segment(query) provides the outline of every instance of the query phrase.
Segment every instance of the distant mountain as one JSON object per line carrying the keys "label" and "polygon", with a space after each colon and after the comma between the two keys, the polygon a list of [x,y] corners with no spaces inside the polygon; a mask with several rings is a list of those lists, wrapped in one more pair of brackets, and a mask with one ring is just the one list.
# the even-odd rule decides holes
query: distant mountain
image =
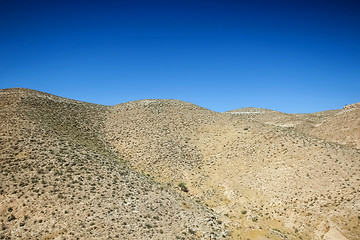
{"label": "distant mountain", "polygon": [[[352,142],[338,143],[339,139],[332,139],[327,131],[333,126],[344,123],[356,134],[358,116],[356,106],[341,110],[310,114],[288,114],[260,108],[244,108],[225,113],[219,113],[179,100],[149,99],[107,106],[93,104],[67,99],[28,89],[2,89],[0,93],[0,171],[0,215],[3,238],[17,238],[36,239],[40,238],[133,239],[345,239],[354,240],[360,236],[359,212],[360,192],[359,188],[360,152]],[[353,136],[351,131],[343,131],[344,125],[341,131],[342,136]]]}
{"label": "distant mountain", "polygon": [[252,120],[271,125],[286,127],[292,127],[304,133],[330,141],[348,145],[360,149],[360,103],[356,103],[354,104],[345,106],[344,109],[324,111],[316,113],[302,114],[288,114],[271,110],[259,108],[242,108],[226,112],[226,113],[235,114],[247,120]]}

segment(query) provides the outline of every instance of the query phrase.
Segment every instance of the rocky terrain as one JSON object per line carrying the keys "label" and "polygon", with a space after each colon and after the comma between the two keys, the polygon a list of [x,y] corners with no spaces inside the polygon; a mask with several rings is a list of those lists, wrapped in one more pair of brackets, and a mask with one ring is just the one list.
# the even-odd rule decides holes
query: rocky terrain
{"label": "rocky terrain", "polygon": [[360,195],[359,104],[349,105],[343,109],[311,114],[289,114],[263,109],[249,108],[220,113],[178,100],[142,100],[111,106],[104,106],[71,100],[28,89],[2,89],[0,93],[0,168],[0,216],[2,227],[0,235],[4,239],[116,239],[304,239],[351,240],[360,239]]}
{"label": "rocky terrain", "polygon": [[320,138],[326,139],[330,141],[334,141],[343,144],[349,145],[360,149],[360,103],[356,103],[351,105],[347,105],[341,110],[337,112],[330,118],[326,118],[322,123],[315,126],[309,133]]}
{"label": "rocky terrain", "polygon": [[218,238],[226,234],[224,226],[217,221],[218,216],[210,209],[202,204],[182,196],[165,185],[160,184],[151,178],[133,170],[104,142],[104,123],[109,107],[74,101],[27,89],[5,89],[0,92],[1,115],[0,136],[1,143],[0,156],[0,201],[1,239],[175,239]]}
{"label": "rocky terrain", "polygon": [[316,113],[306,114],[288,114],[267,109],[253,108],[246,108],[238,109],[226,112],[227,113],[236,115],[244,119],[260,122],[265,124],[283,127],[291,127],[301,132],[318,137],[319,138],[334,142],[351,146],[360,149],[360,103],[354,103],[356,104],[346,105],[342,110],[330,110]]}

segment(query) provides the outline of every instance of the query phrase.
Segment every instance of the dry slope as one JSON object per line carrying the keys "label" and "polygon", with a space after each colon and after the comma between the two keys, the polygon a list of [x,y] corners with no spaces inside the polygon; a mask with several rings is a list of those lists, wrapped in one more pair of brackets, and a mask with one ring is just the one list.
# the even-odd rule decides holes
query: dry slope
{"label": "dry slope", "polygon": [[[245,117],[241,114],[217,113],[190,103],[174,100],[144,100],[120,104],[112,107],[92,104],[66,99],[31,90],[21,89],[7,89],[0,92],[1,115],[0,130],[0,194],[0,216],[2,227],[0,236],[7,238],[49,239],[58,237],[96,239],[100,238],[141,239],[218,239],[224,237],[230,239],[343,239],[356,240],[360,234],[360,153],[358,149],[313,137],[306,132],[315,129],[315,125],[336,116],[336,112],[310,116],[290,115],[267,110],[266,124],[258,119]],[[184,193],[178,186],[182,181],[190,191]],[[299,122],[294,125],[283,125],[286,121]]]}
{"label": "dry slope", "polygon": [[226,113],[235,115],[243,119],[260,122],[265,124],[283,127],[291,127],[299,131],[325,140],[347,145],[360,149],[360,103],[354,103],[356,104],[346,105],[342,110],[330,110],[321,112],[305,114],[288,114],[267,109],[253,108],[246,108],[238,109],[226,112]]}
{"label": "dry slope", "polygon": [[339,111],[330,118],[325,120],[314,128],[309,131],[309,134],[331,141],[337,142],[343,144],[347,144],[354,147],[360,149],[360,103],[356,103],[354,104],[345,106],[342,110]]}
{"label": "dry slope", "polygon": [[131,166],[153,176],[159,181],[170,184],[176,189],[178,182],[185,182],[190,190],[188,196],[197,198],[223,215],[222,221],[231,226],[233,239],[280,239],[284,238],[295,239],[321,239],[333,232],[348,239],[357,239],[360,233],[359,224],[359,167],[360,152],[355,149],[315,138],[294,129],[260,123],[232,114],[216,113],[189,103],[173,100],[142,100],[116,105],[109,110],[105,126],[107,139]]}
{"label": "dry slope", "polygon": [[70,100],[31,90],[21,89],[5,89],[0,91],[0,201],[1,239],[163,239],[181,238],[186,239],[217,237],[226,234],[223,225],[217,222],[217,216],[201,204],[185,198],[156,182],[150,178],[129,168],[107,145],[104,139],[104,120],[109,107]]}

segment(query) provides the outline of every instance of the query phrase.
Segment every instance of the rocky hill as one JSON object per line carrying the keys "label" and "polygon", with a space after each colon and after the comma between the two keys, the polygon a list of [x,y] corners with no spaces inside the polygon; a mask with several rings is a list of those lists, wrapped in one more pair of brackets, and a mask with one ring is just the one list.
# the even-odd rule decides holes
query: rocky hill
{"label": "rocky hill", "polygon": [[330,110],[321,112],[305,114],[288,114],[267,109],[253,108],[245,108],[225,112],[229,114],[234,114],[244,119],[260,122],[266,124],[283,127],[291,127],[299,131],[325,140],[348,145],[360,149],[360,103],[356,103],[351,105],[346,105],[342,110]]}
{"label": "rocky hill", "polygon": [[342,110],[338,111],[330,118],[328,118],[309,132],[309,134],[331,141],[337,142],[343,144],[350,145],[359,149],[360,149],[360,103],[356,103],[354,104],[345,106]]}
{"label": "rocky hill", "polygon": [[217,221],[217,215],[200,203],[184,197],[141,173],[134,171],[105,143],[104,136],[105,117],[109,107],[70,100],[31,90],[21,89],[5,89],[0,92],[1,115],[0,136],[1,145],[0,154],[0,199],[1,239],[170,239],[219,238],[226,233],[223,225]]}
{"label": "rocky hill", "polygon": [[[58,237],[74,238],[167,239],[340,239],[360,239],[360,151],[351,143],[340,144],[325,134],[323,128],[341,124],[340,116],[356,120],[357,115],[351,115],[344,110],[313,114],[287,114],[269,110],[251,108],[236,110],[231,113],[219,113],[188,103],[177,100],[143,100],[111,106],[103,106],[66,99],[31,90],[21,89],[5,89],[0,91],[1,116],[0,135],[1,143],[0,156],[1,176],[0,215],[2,223],[1,237],[5,238],[50,239]],[[359,125],[355,123],[348,128],[356,129]]]}

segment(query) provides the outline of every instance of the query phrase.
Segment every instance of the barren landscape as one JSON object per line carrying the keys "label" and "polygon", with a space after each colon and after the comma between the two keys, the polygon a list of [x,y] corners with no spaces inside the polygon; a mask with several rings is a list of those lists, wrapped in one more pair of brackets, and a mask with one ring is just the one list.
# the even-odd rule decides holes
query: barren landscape
{"label": "barren landscape", "polygon": [[348,105],[341,109],[308,114],[290,114],[259,108],[244,108],[221,113],[178,100],[148,99],[106,106],[72,100],[29,89],[13,88],[0,90],[0,214],[1,224],[0,239],[253,239],[296,239],[355,240],[360,238],[360,103]]}

